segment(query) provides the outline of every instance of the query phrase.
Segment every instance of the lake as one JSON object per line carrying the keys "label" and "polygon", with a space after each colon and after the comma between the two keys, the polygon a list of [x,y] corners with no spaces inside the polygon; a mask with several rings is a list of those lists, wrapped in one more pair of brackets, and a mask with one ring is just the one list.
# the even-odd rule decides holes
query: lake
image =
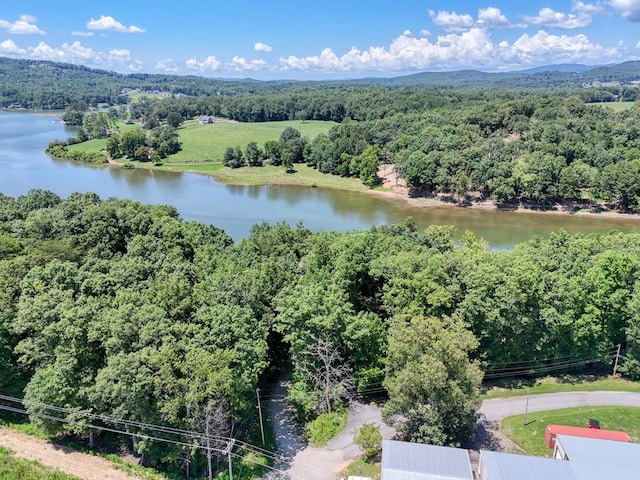
{"label": "lake", "polygon": [[253,224],[265,221],[271,223],[285,221],[292,225],[300,221],[309,229],[346,231],[369,228],[374,225],[397,223],[411,215],[420,229],[432,224],[450,224],[457,227],[459,235],[467,229],[487,240],[492,248],[509,248],[536,235],[548,235],[551,231],[563,228],[571,232],[601,232],[615,229],[626,232],[640,232],[640,220],[478,210],[450,206],[434,207],[413,206],[402,200],[385,198],[361,193],[317,188],[285,186],[227,186],[203,175],[88,165],[53,159],[44,153],[47,144],[54,139],[65,139],[75,133],[52,116],[15,111],[0,111],[0,192],[14,197],[24,194],[33,188],[51,190],[64,198],[74,192],[94,192],[104,199],[110,197],[127,198],[150,204],[167,204],[175,206],[184,220],[195,220],[221,227],[236,240],[246,235]]}

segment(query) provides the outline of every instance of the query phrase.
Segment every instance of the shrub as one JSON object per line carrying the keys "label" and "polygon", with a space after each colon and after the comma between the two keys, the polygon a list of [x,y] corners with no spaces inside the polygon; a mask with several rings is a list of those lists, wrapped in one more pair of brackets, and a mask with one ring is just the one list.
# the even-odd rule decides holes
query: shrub
{"label": "shrub", "polygon": [[347,410],[343,410],[320,415],[308,425],[306,435],[310,445],[319,447],[326,445],[326,443],[344,429],[347,423],[348,415]]}

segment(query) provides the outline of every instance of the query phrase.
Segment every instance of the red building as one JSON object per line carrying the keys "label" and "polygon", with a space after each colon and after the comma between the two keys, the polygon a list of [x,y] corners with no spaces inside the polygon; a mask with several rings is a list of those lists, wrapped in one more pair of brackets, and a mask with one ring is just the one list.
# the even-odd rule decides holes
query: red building
{"label": "red building", "polygon": [[555,439],[556,435],[565,435],[616,441],[627,442],[632,442],[631,438],[626,432],[593,428],[578,427],[561,425],[550,424],[545,427],[545,432],[544,437],[546,445],[550,448],[553,449],[555,445]]}

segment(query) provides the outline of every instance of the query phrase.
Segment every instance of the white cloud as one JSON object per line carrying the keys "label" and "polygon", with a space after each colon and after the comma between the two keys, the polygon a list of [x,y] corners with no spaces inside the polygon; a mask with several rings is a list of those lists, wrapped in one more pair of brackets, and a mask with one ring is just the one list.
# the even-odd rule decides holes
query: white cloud
{"label": "white cloud", "polygon": [[126,49],[114,49],[108,52],[96,51],[88,47],[83,46],[80,42],[64,43],[59,47],[53,47],[45,42],[41,42],[34,47],[20,48],[12,40],[8,40],[0,44],[0,54],[12,57],[39,60],[44,60],[85,65],[96,68],[139,71],[145,66],[142,62],[131,57],[130,51]]}
{"label": "white cloud", "polygon": [[46,33],[36,25],[38,19],[29,15],[22,15],[14,23],[6,20],[0,19],[0,28],[5,30],[11,34],[42,34]]}
{"label": "white cloud", "polygon": [[490,7],[486,8],[480,8],[478,11],[478,19],[477,21],[478,25],[491,28],[500,28],[509,27],[510,23],[504,14],[502,14],[501,10],[495,7]]}
{"label": "white cloud", "polygon": [[237,71],[249,71],[256,70],[266,64],[265,60],[257,59],[247,61],[244,57],[234,56],[232,60],[229,65],[233,69]]}
{"label": "white cloud", "polygon": [[585,4],[584,2],[577,0],[573,0],[571,10],[577,12],[591,14],[599,14],[605,11],[604,7],[600,1],[594,4]]}
{"label": "white cloud", "polygon": [[589,14],[580,12],[576,14],[572,14],[557,12],[550,8],[544,7],[539,11],[537,16],[523,16],[524,20],[531,25],[553,28],[566,29],[584,28],[591,24],[592,18]]}
{"label": "white cloud", "polygon": [[172,59],[165,59],[165,60],[158,61],[154,67],[154,69],[160,71],[168,73],[173,73],[178,71],[178,67],[177,67]]}
{"label": "white cloud", "polygon": [[622,16],[628,20],[632,22],[640,22],[640,0],[609,0],[607,3],[612,7]]}
{"label": "white cloud", "polygon": [[109,58],[113,59],[122,60],[129,60],[131,59],[131,55],[129,50],[127,49],[112,49],[109,53]]}
{"label": "white cloud", "polygon": [[254,49],[257,51],[270,52],[274,49],[269,45],[265,44],[261,42],[256,42],[254,45]]}
{"label": "white cloud", "polygon": [[330,72],[370,72],[374,71],[401,72],[417,70],[448,70],[465,68],[498,69],[522,67],[556,63],[579,62],[600,62],[604,60],[625,59],[625,48],[621,45],[608,49],[593,43],[584,35],[552,35],[542,30],[534,35],[522,35],[512,43],[505,41],[494,43],[488,29],[476,27],[465,32],[440,35],[431,42],[429,38],[400,35],[387,47],[371,47],[367,50],[361,51],[354,47],[343,55],[338,55],[330,48],[325,49],[317,55],[302,57],[291,56],[279,59],[282,70],[310,70]]}
{"label": "white cloud", "polygon": [[72,31],[71,35],[72,34],[74,36],[86,37],[90,37],[94,35],[94,33],[93,32],[83,31]]}
{"label": "white cloud", "polygon": [[209,56],[200,63],[196,58],[192,58],[186,61],[186,65],[189,69],[200,72],[213,71],[217,70],[220,65],[220,63],[215,56]]}
{"label": "white cloud", "polygon": [[0,54],[12,56],[21,56],[26,55],[27,51],[17,46],[12,40],[9,39],[0,43]]}
{"label": "white cloud", "polygon": [[473,27],[474,21],[471,15],[465,14],[460,15],[455,12],[441,11],[435,12],[429,9],[428,13],[434,24],[442,27],[445,31],[452,32],[459,32]]}
{"label": "white cloud", "polygon": [[430,31],[426,29],[423,29],[419,32],[422,37],[427,37],[431,36],[431,32]]}
{"label": "white cloud", "polygon": [[86,28],[90,30],[95,30],[114,31],[122,33],[143,33],[145,30],[141,28],[134,25],[126,26],[121,23],[110,16],[99,16],[101,17],[97,20],[92,19],[86,23]]}
{"label": "white cloud", "polygon": [[564,35],[552,35],[544,31],[540,31],[534,35],[524,34],[506,49],[508,57],[520,63],[528,64],[539,63],[551,58],[554,63],[559,63],[579,61],[586,62],[601,61],[605,58],[613,59],[622,57],[624,47],[619,43],[617,47],[607,49],[597,44],[592,43],[584,33],[572,36]]}

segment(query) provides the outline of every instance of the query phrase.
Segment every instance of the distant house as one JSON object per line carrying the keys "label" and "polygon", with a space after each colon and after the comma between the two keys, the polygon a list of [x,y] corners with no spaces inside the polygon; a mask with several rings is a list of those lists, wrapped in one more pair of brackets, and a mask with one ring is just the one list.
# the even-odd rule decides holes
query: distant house
{"label": "distant house", "polygon": [[198,123],[201,124],[211,124],[215,123],[215,119],[213,116],[209,116],[203,115],[199,117]]}

